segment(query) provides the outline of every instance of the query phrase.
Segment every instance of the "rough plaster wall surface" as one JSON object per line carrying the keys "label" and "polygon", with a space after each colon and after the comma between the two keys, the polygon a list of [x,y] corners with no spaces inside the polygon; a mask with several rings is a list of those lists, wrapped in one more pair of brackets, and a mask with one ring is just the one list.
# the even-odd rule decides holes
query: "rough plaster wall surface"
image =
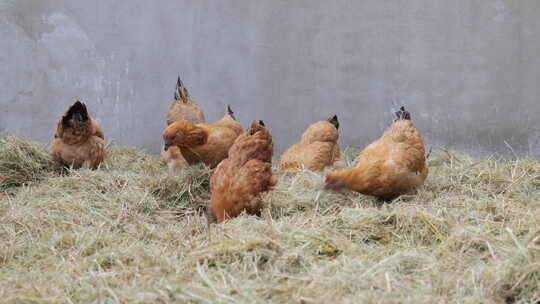
{"label": "rough plaster wall surface", "polygon": [[263,119],[272,131],[278,152],[295,142],[310,123],[337,113],[341,120],[343,145],[362,147],[379,136],[392,120],[392,111],[402,104],[408,107],[427,144],[464,150],[472,153],[540,156],[540,84],[540,1],[399,0],[269,1],[227,0],[148,1],[144,0],[89,1],[47,0],[0,0],[0,132],[25,136],[44,141],[51,141],[55,119],[77,98],[87,103],[92,115],[101,122],[108,138],[120,145],[133,145],[152,153],[159,151],[165,114],[172,96],[178,73],[210,120],[218,119],[230,103],[244,127],[251,119]]}

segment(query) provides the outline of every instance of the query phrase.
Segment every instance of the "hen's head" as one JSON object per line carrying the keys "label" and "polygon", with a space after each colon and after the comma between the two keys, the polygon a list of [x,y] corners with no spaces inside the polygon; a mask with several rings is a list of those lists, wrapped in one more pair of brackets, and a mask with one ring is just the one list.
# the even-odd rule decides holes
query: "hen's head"
{"label": "hen's head", "polygon": [[164,147],[167,151],[169,147],[174,145],[177,146],[185,146],[192,147],[202,145],[206,143],[208,136],[207,132],[202,128],[191,123],[185,120],[181,120],[169,125],[163,132]]}
{"label": "hen's head", "polygon": [[345,185],[343,181],[338,177],[334,175],[330,173],[326,175],[325,180],[325,189],[334,191],[338,192],[342,191]]}

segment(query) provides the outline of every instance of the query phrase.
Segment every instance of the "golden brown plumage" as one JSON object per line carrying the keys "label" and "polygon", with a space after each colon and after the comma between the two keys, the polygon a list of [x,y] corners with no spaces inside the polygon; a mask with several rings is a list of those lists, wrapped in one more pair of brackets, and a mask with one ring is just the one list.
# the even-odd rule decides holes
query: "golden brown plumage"
{"label": "golden brown plumage", "polygon": [[174,99],[171,104],[167,116],[167,126],[177,121],[186,120],[194,124],[205,123],[205,118],[202,110],[197,104],[191,97],[188,92],[186,88],[181,81],[180,77],[178,77]]}
{"label": "golden brown plumage", "polygon": [[338,143],[339,133],[338,135],[339,124],[337,115],[329,119],[317,122],[308,127],[304,133],[300,142],[292,146],[283,153],[280,160],[280,167],[283,169],[298,169],[303,167],[315,171],[320,171],[329,166],[336,165],[341,168],[340,151]]}
{"label": "golden brown plumage", "polygon": [[[186,88],[178,76],[173,102],[172,100],[167,116],[167,126],[177,121],[186,120],[193,124],[205,123],[205,118],[202,110],[190,96]],[[189,165],[182,155],[178,147],[171,147],[166,151],[162,149],[161,154],[162,158],[167,164],[171,172],[175,170],[175,168],[185,168]]]}
{"label": "golden brown plumage", "polygon": [[232,111],[228,107],[228,113],[220,120],[212,124],[193,124],[185,120],[177,121],[166,128],[163,133],[163,137],[165,144],[165,152],[173,148],[174,153],[168,153],[165,159],[171,170],[180,169],[185,168],[186,165],[192,165],[196,163],[202,162],[208,166],[213,167],[217,166],[223,159],[227,158],[229,149],[232,145],[237,137],[242,133],[242,129],[239,123],[234,120]]}
{"label": "golden brown plumage", "polygon": [[428,169],[426,165],[424,145],[421,136],[414,126],[410,119],[410,115],[403,107],[396,114],[398,118],[383,135],[380,139],[372,143],[363,150],[358,157],[356,167],[331,173],[326,176],[326,188],[339,191],[343,188],[378,197],[387,200],[392,199],[422,185],[428,174]]}
{"label": "golden brown plumage", "polygon": [[229,153],[229,157],[220,163],[212,176],[210,185],[211,193],[209,216],[218,223],[237,216],[245,210],[249,214],[260,215],[261,205],[259,194],[268,191],[277,183],[276,177],[272,175],[271,163],[273,151],[272,137],[262,121],[253,121],[249,129],[237,138]]}
{"label": "golden brown plumage", "polygon": [[97,168],[103,160],[105,155],[104,146],[104,137],[103,132],[97,121],[91,119],[87,111],[85,104],[77,100],[58,121],[54,140],[52,144],[52,155],[55,160],[65,165],[80,169],[83,165],[93,169]]}

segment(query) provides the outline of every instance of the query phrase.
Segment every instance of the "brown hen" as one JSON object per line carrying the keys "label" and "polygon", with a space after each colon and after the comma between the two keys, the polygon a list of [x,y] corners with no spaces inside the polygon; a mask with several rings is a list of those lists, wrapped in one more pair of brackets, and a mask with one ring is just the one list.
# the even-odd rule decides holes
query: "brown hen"
{"label": "brown hen", "polygon": [[[171,103],[167,117],[167,126],[177,121],[186,120],[193,124],[205,123],[205,117],[202,110],[191,97],[179,76],[178,77],[173,101]],[[183,168],[189,165],[183,157],[178,147],[171,147],[166,151],[162,149],[161,154],[162,158],[168,165],[169,169],[171,172],[175,170],[174,168]]]}
{"label": "brown hen", "polygon": [[280,160],[280,165],[281,169],[296,169],[305,168],[314,171],[320,171],[329,166],[343,167],[340,157],[340,151],[338,143],[339,133],[338,135],[339,123],[337,116],[334,116],[330,119],[317,122],[309,126],[298,143],[292,146],[283,153]]}
{"label": "brown hen", "polygon": [[105,155],[104,148],[104,137],[103,132],[97,121],[90,118],[85,104],[77,100],[58,121],[52,146],[52,155],[55,160],[67,166],[71,166],[76,169],[85,166],[93,169],[97,168],[103,160]]}
{"label": "brown hen", "polygon": [[212,176],[210,185],[211,197],[209,211],[209,220],[220,223],[229,218],[235,217],[245,211],[249,214],[260,215],[261,206],[259,194],[268,191],[277,183],[277,179],[272,173],[271,163],[273,152],[272,136],[261,121],[253,121],[249,129],[237,138],[229,153],[229,157],[220,163]]}
{"label": "brown hen", "polygon": [[331,173],[326,176],[326,188],[339,191],[345,188],[364,194],[375,196],[381,199],[389,200],[406,193],[422,185],[428,174],[426,163],[424,146],[421,136],[410,119],[410,114],[402,107],[396,114],[397,118],[380,139],[367,146],[360,154],[357,159],[357,164],[355,168],[343,170]]}
{"label": "brown hen", "polygon": [[201,108],[197,104],[191,97],[188,92],[186,88],[178,76],[174,99],[171,103],[167,117],[167,126],[177,121],[186,120],[194,124],[205,123],[205,117]]}
{"label": "brown hen", "polygon": [[215,167],[224,159],[228,156],[229,149],[233,144],[237,137],[242,133],[242,129],[239,123],[234,119],[233,112],[227,106],[227,112],[222,119],[212,124],[193,124],[186,120],[182,120],[175,122],[166,128],[163,133],[163,137],[165,145],[164,149],[167,151],[172,148],[177,147],[178,151],[164,155],[165,159],[171,171],[184,168],[187,166],[201,162],[210,167]]}

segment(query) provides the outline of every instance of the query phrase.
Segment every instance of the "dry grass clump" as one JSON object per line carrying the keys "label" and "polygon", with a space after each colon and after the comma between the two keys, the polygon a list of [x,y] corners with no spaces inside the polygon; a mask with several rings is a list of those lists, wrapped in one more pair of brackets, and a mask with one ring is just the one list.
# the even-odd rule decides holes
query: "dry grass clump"
{"label": "dry grass clump", "polygon": [[53,173],[61,172],[61,167],[54,162],[49,153],[43,146],[31,141],[25,140],[15,137],[8,137],[4,139],[0,139],[0,190],[5,190],[11,187],[14,187],[41,180],[49,176]]}
{"label": "dry grass clump", "polygon": [[[322,190],[324,174],[302,171],[298,174],[280,174],[277,188],[263,197],[266,207],[261,218],[244,216],[208,228],[203,213],[208,197],[208,182],[211,171],[201,166],[190,169],[177,176],[170,176],[158,159],[127,147],[108,151],[108,159],[99,170],[76,170],[64,175],[48,174],[24,187],[12,188],[8,195],[0,195],[0,260],[0,297],[7,303],[31,302],[190,303],[441,303],[534,303],[540,300],[540,163],[533,160],[504,161],[492,159],[473,159],[450,151],[432,155],[427,184],[415,194],[402,196],[390,204],[382,204],[372,198],[353,193],[333,193]],[[350,163],[354,158],[349,154],[346,159]]]}
{"label": "dry grass clump", "polygon": [[210,169],[202,165],[193,166],[190,170],[186,170],[176,175],[162,175],[148,183],[150,192],[164,203],[159,206],[161,208],[174,209],[184,214],[202,211],[206,210],[207,203],[210,198],[209,182],[212,172]]}

